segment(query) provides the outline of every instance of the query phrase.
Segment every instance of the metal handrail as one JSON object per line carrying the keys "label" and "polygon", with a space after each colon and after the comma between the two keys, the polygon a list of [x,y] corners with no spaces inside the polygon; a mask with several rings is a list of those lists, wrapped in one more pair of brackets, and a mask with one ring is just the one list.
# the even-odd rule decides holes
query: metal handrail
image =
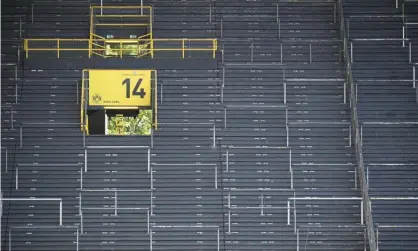
{"label": "metal handrail", "polygon": [[[60,52],[67,51],[86,51],[91,52],[88,54],[95,53],[102,54],[108,49],[104,48],[92,48],[93,42],[99,40],[105,43],[118,43],[122,45],[131,44],[137,45],[142,42],[143,43],[151,45],[146,48],[142,48],[140,50],[151,54],[151,58],[155,52],[168,51],[177,51],[182,52],[182,58],[185,58],[185,51],[206,51],[212,53],[212,58],[216,58],[216,52],[218,48],[218,44],[217,39],[213,38],[194,39],[182,38],[170,39],[160,38],[150,38],[128,39],[105,39],[99,36],[91,34],[101,39],[72,39],[50,38],[46,39],[42,38],[26,39],[24,41],[24,49],[28,59],[30,51],[53,51],[57,53],[57,58],[60,58]],[[155,48],[155,43],[159,42],[175,42],[180,43],[177,47],[170,44],[171,48]],[[81,45],[78,47],[66,48],[62,48],[62,42],[78,42],[85,43],[85,46]],[[186,42],[202,42],[208,43],[197,48],[189,48],[185,46]],[[29,42],[52,42],[44,47],[31,47]],[[122,53],[118,56],[123,57],[123,51],[132,51],[132,49],[122,47],[119,49],[115,49]]]}
{"label": "metal handrail", "polygon": [[357,167],[358,171],[362,196],[362,200],[364,205],[364,213],[369,246],[371,251],[377,251],[376,234],[373,221],[371,209],[371,205],[365,173],[362,148],[360,137],[358,118],[357,109],[357,102],[351,68],[351,63],[350,56],[348,50],[348,38],[346,32],[345,21],[343,11],[343,0],[338,0],[339,9],[340,25],[341,38],[343,39],[343,51],[345,62],[347,78],[349,84],[350,90],[350,96],[351,118],[355,141],[355,147],[357,163]]}

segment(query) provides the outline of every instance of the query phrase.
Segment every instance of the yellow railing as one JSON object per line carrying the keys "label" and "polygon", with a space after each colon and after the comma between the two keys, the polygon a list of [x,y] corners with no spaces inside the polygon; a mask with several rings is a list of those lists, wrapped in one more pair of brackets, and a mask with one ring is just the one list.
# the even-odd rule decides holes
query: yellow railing
{"label": "yellow railing", "polygon": [[[30,52],[35,52],[39,51],[48,52],[55,52],[58,59],[63,52],[73,51],[82,52],[88,52],[89,58],[93,55],[98,55],[104,57],[129,57],[126,52],[132,51],[132,49],[123,48],[127,45],[138,45],[138,54],[135,54],[136,57],[141,57],[149,54],[153,58],[155,53],[162,52],[176,51],[180,52],[182,58],[186,58],[186,52],[198,51],[203,52],[210,52],[215,59],[218,45],[217,39],[186,39],[188,38],[173,39],[143,38],[151,35],[147,34],[136,39],[108,39],[91,33],[91,39],[62,39],[58,38],[46,39],[24,39],[24,48],[27,59]],[[106,55],[106,50],[110,50],[106,46],[112,44],[119,44],[120,48],[114,49],[119,51],[117,55]]]}

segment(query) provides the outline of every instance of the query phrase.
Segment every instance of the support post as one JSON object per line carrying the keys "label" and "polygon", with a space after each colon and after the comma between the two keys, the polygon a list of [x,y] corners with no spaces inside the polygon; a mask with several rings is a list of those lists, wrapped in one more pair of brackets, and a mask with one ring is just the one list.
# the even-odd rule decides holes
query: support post
{"label": "support post", "polygon": [[213,128],[213,148],[216,148],[216,127],[214,123]]}
{"label": "support post", "polygon": [[309,47],[309,60],[311,64],[312,62],[312,45],[310,42]]}
{"label": "support post", "polygon": [[284,104],[288,103],[287,102],[287,86],[286,82],[283,83],[284,93]]}
{"label": "support post", "polygon": [[353,59],[353,44],[354,43],[350,42],[350,54],[351,62],[352,64],[354,60]]}
{"label": "support post", "polygon": [[15,189],[18,190],[19,190],[18,186],[18,182],[19,178],[18,179],[19,174],[19,170],[18,166],[16,166],[15,171],[16,172],[15,177]]}
{"label": "support post", "polygon": [[11,118],[11,122],[10,120],[11,125],[11,129],[14,130],[14,118],[13,111],[13,107],[11,107],[11,116],[10,114]]}
{"label": "support post", "polygon": [[215,185],[215,189],[218,189],[218,177],[217,179],[218,173],[217,175],[218,169],[216,164],[214,168],[215,175],[214,179]]}
{"label": "support post", "polygon": [[84,155],[85,164],[84,167],[84,171],[87,172],[87,148],[85,148]]}
{"label": "support post", "polygon": [[280,47],[280,62],[283,63],[283,45],[281,42]]}
{"label": "support post", "polygon": [[22,20],[20,16],[19,21],[19,38],[22,39]]}
{"label": "support post", "polygon": [[405,47],[405,25],[403,25],[402,28],[402,47]]}
{"label": "support post", "polygon": [[410,40],[409,43],[409,63],[412,63],[412,45]]}
{"label": "support post", "polygon": [[397,0],[396,0],[396,4],[394,5],[396,5],[396,9],[398,9],[399,5],[399,1]]}
{"label": "support post", "polygon": [[143,15],[143,0],[141,0],[141,15]]}
{"label": "support post", "polygon": [[361,225],[364,225],[364,204],[362,200],[361,202],[361,209],[360,207],[361,211]]}
{"label": "support post", "polygon": [[279,4],[277,1],[276,6],[276,22],[279,23]]}
{"label": "support post", "polygon": [[59,221],[59,225],[62,226],[62,200],[60,200],[59,211],[60,209],[59,213],[59,217],[60,217]]}
{"label": "support post", "polygon": [[262,193],[261,196],[261,216],[264,216],[264,197]]}
{"label": "support post", "polygon": [[229,172],[229,149],[227,149],[226,152],[226,172]]}
{"label": "support post", "polygon": [[227,127],[227,115],[226,108],[224,108],[224,127],[225,131]]}
{"label": "support post", "polygon": [[287,225],[290,225],[290,200],[288,200],[287,203]]}
{"label": "support post", "polygon": [[117,216],[118,214],[118,208],[117,195],[117,191],[115,191],[114,198],[114,205],[115,203],[114,208],[114,215]]}
{"label": "support post", "polygon": [[209,23],[212,23],[212,3],[210,3],[209,10]]}
{"label": "support post", "polygon": [[278,37],[280,40],[281,36],[281,21],[279,17],[278,22]]}
{"label": "support post", "polygon": [[297,247],[296,251],[300,251],[299,245],[300,246],[299,242],[300,240],[299,229],[297,229],[296,233],[297,243]]}
{"label": "support post", "polygon": [[221,18],[221,38],[223,38],[223,18]]}
{"label": "support post", "polygon": [[413,88],[416,88],[416,67],[414,64],[413,69]]}
{"label": "support post", "polygon": [[150,173],[150,169],[151,155],[151,150],[152,149],[148,148],[147,155],[148,155],[147,160],[147,169],[148,173]]}
{"label": "support post", "polygon": [[347,102],[347,89],[346,91],[347,87],[346,82],[344,82],[344,104],[348,103]]}

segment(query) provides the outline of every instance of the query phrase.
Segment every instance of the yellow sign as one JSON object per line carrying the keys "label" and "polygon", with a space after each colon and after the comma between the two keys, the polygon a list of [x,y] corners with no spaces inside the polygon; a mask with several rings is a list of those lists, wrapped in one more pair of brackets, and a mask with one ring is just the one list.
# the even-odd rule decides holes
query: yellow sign
{"label": "yellow sign", "polygon": [[89,70],[89,106],[128,106],[147,107],[151,107],[151,70]]}

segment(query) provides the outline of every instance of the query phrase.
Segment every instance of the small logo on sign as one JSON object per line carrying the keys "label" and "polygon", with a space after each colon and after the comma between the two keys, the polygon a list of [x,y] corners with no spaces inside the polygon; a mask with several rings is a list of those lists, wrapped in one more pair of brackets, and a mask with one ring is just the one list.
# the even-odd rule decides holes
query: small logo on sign
{"label": "small logo on sign", "polygon": [[93,103],[97,103],[96,104],[101,102],[102,98],[101,95],[96,93],[96,94],[93,95]]}

